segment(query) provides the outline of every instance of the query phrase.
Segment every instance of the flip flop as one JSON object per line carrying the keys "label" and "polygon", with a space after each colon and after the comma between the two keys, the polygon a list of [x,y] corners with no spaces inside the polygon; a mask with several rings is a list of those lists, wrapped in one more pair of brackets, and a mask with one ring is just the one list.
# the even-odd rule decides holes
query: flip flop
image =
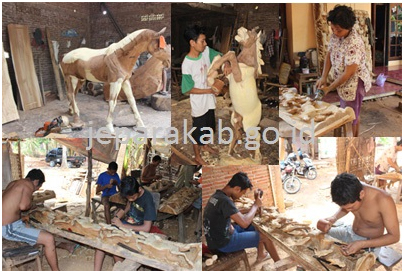
{"label": "flip flop", "polygon": [[269,253],[267,252],[266,256],[262,259],[258,260],[257,258],[256,263],[261,263],[267,260],[271,259],[271,257]]}

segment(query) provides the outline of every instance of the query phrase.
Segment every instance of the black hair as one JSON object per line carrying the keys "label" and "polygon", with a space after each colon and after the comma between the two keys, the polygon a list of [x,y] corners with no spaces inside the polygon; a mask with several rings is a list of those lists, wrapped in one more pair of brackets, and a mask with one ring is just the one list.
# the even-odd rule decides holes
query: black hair
{"label": "black hair", "polygon": [[238,186],[243,190],[247,189],[251,189],[253,186],[251,183],[251,182],[246,173],[242,172],[237,172],[239,173],[234,174],[230,181],[226,184],[232,188]]}
{"label": "black hair", "polygon": [[187,43],[189,43],[191,39],[192,40],[196,42],[200,34],[205,34],[205,28],[203,27],[197,26],[199,25],[193,25],[195,26],[185,28],[184,37]]}
{"label": "black hair", "polygon": [[120,193],[122,197],[124,197],[131,196],[137,193],[139,193],[139,190],[140,186],[138,182],[135,178],[131,176],[127,176],[121,180]]}
{"label": "black hair", "polygon": [[352,8],[344,5],[336,5],[334,9],[329,12],[327,18],[327,22],[331,22],[333,25],[337,25],[344,29],[351,29],[354,25],[356,21],[356,18]]}
{"label": "black hair", "polygon": [[118,169],[118,164],[117,163],[113,161],[114,162],[110,162],[108,166],[108,169],[117,171]]}
{"label": "black hair", "polygon": [[355,175],[348,173],[342,173],[337,175],[331,183],[331,191],[332,201],[340,206],[353,203],[357,201],[361,201],[360,197],[360,193],[363,189],[363,185]]}
{"label": "black hair", "polygon": [[156,162],[157,161],[161,162],[162,160],[160,156],[159,155],[155,155],[152,159],[152,161]]}
{"label": "black hair", "polygon": [[397,142],[396,146],[402,146],[402,139],[401,139]]}
{"label": "black hair", "polygon": [[42,185],[45,181],[45,177],[43,172],[39,169],[33,169],[29,171],[29,172],[26,176],[26,178],[28,178],[32,181],[36,180],[40,181],[38,183],[38,187],[41,187]]}

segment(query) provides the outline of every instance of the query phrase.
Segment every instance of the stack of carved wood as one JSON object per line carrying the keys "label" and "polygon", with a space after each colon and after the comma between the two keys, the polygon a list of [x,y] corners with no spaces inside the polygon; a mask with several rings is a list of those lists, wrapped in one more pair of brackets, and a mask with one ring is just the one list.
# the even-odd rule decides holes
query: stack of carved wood
{"label": "stack of carved wood", "polygon": [[[336,239],[327,236],[319,231],[312,228],[307,224],[299,223],[278,213],[276,207],[263,207],[261,217],[257,216],[253,219],[254,223],[261,231],[270,235],[283,244],[292,252],[297,253],[301,257],[309,261],[316,259],[320,259],[326,262],[330,270],[353,270],[355,271],[370,270],[375,263],[375,254],[362,251],[354,255],[348,256],[344,256],[341,252],[339,244]],[[251,208],[253,201],[247,198],[243,198],[236,202],[236,206],[241,210]]]}
{"label": "stack of carved wood", "polygon": [[187,187],[183,187],[172,195],[160,205],[159,210],[161,212],[177,215],[184,211],[187,207],[188,207],[197,199],[200,194],[200,189],[190,188]]}
{"label": "stack of carved wood", "polygon": [[142,255],[147,257],[164,263],[173,265],[177,268],[184,270],[201,270],[202,251],[201,245],[197,243],[189,244],[185,244],[164,240],[157,235],[141,232],[138,235],[131,230],[124,228],[117,228],[110,225],[101,223],[97,224],[93,223],[89,217],[77,217],[58,211],[51,211],[44,208],[39,208],[30,212],[30,218],[36,225],[40,223],[39,227],[49,231],[56,229],[84,236],[87,244],[91,246],[91,242],[102,242],[102,244],[117,245],[121,243],[137,251]]}
{"label": "stack of carved wood", "polygon": [[170,181],[166,180],[159,180],[153,183],[148,186],[145,186],[146,189],[153,192],[161,192],[170,188],[174,185],[174,183]]}

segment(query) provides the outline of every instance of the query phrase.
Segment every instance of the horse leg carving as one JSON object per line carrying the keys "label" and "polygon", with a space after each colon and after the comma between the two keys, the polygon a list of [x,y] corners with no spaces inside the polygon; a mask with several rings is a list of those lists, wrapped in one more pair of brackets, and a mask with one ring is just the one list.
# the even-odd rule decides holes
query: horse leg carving
{"label": "horse leg carving", "polygon": [[141,118],[137,108],[135,99],[133,95],[131,86],[129,80],[127,80],[123,82],[122,87],[123,91],[124,91],[130,105],[134,114],[136,122],[136,126],[139,127],[143,127],[144,129],[144,124]]}
{"label": "horse leg carving", "polygon": [[106,121],[107,121],[107,125],[106,126],[108,130],[112,133],[115,133],[112,122],[113,120],[113,113],[117,103],[117,98],[121,89],[122,83],[122,79],[118,79],[118,81],[110,83],[110,91],[109,106],[109,110]]}
{"label": "horse leg carving", "polygon": [[231,117],[231,123],[233,127],[234,136],[231,143],[230,144],[228,154],[231,156],[233,156],[234,152],[239,140],[241,140],[242,136],[242,116],[237,113],[238,112],[233,111]]}
{"label": "horse leg carving", "polygon": [[70,76],[70,81],[67,83],[71,83],[70,84],[68,92],[68,97],[70,96],[69,100],[70,102],[70,106],[69,108],[72,113],[74,118],[73,122],[75,126],[83,126],[84,122],[80,119],[80,112],[76,102],[76,96],[78,92],[78,91],[84,83],[84,80],[80,80],[76,77]]}
{"label": "horse leg carving", "polygon": [[208,72],[208,82],[211,86],[213,83],[215,78],[218,74],[217,70],[227,61],[229,61],[231,66],[233,76],[236,82],[241,82],[242,80],[241,71],[234,51],[230,51],[221,57],[217,56],[216,56],[213,61],[211,66]]}

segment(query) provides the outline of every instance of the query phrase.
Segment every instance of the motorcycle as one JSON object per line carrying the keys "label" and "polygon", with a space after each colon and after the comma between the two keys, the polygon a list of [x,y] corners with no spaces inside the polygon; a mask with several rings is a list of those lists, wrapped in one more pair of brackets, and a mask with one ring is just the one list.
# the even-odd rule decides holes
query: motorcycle
{"label": "motorcycle", "polygon": [[315,167],[312,161],[306,153],[302,153],[301,149],[299,147],[298,151],[299,159],[302,160],[303,160],[304,164],[300,164],[300,162],[295,162],[296,166],[296,170],[297,174],[303,176],[308,179],[310,180],[314,180],[317,176],[317,172]]}
{"label": "motorcycle", "polygon": [[282,161],[280,162],[281,174],[281,179],[283,184],[283,188],[286,192],[290,194],[294,194],[298,192],[300,190],[301,186],[301,182],[299,178],[295,176],[295,172],[296,166],[293,164],[291,165],[286,162]]}

